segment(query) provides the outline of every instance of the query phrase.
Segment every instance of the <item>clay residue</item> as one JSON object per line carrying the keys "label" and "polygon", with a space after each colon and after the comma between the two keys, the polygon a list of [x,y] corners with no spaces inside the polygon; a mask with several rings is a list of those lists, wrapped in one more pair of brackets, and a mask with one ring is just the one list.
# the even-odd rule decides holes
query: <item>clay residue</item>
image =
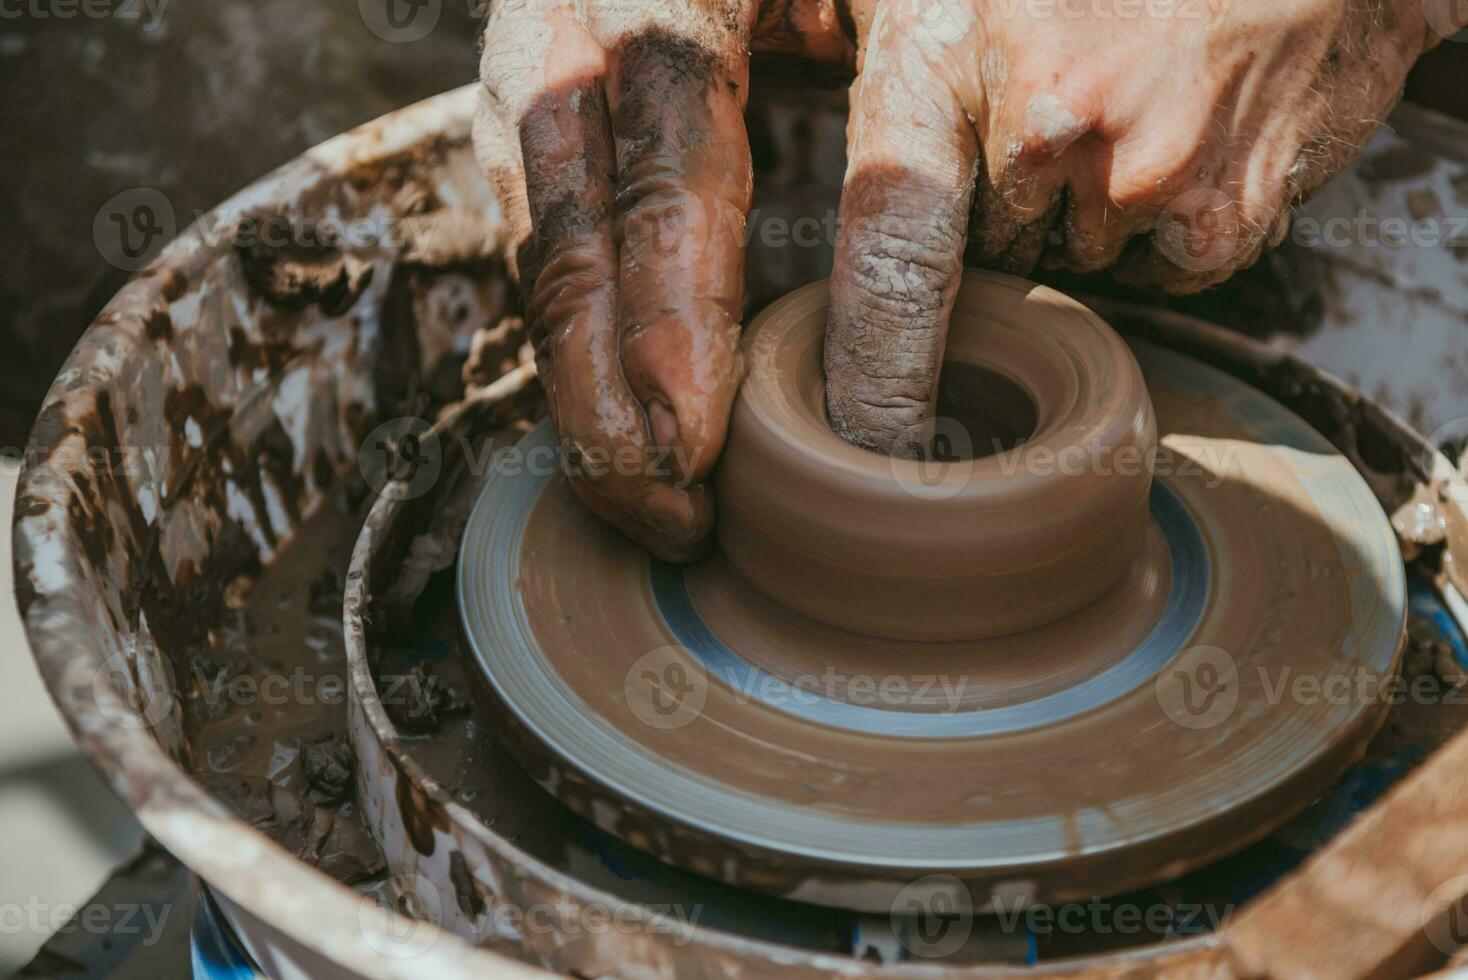
{"label": "clay residue", "polygon": [[360,882],[377,874],[383,868],[383,860],[376,843],[358,822],[325,808],[316,806],[297,793],[261,777],[212,773],[200,776],[198,781],[244,820],[265,833],[300,859],[345,883]]}
{"label": "clay residue", "polygon": [[295,311],[316,303],[327,316],[337,316],[347,311],[370,283],[373,270],[371,264],[359,256],[345,252],[330,238],[304,236],[296,230],[297,221],[286,215],[244,218],[233,233],[236,249],[246,280],[275,307]]}

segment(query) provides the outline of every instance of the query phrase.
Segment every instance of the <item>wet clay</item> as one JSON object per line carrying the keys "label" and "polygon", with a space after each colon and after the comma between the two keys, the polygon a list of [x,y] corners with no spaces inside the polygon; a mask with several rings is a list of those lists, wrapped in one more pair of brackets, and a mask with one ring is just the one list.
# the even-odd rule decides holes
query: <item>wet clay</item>
{"label": "wet clay", "polygon": [[[917,640],[952,640],[1002,636],[1050,623],[1094,602],[1125,576],[1144,542],[1155,435],[1152,407],[1134,357],[1114,331],[1078,303],[1050,289],[1003,275],[970,273],[960,290],[947,342],[947,394],[939,403],[953,415],[936,420],[927,460],[897,459],[845,443],[830,430],[825,417],[818,320],[827,303],[823,283],[797,291],[758,317],[745,341],[749,371],[732,419],[729,445],[716,477],[720,505],[719,544],[732,565],[764,594],[805,616],[860,635]],[[1021,444],[1011,452],[995,453],[995,441]]]}
{"label": "wet clay", "polygon": [[[659,564],[585,512],[559,476],[497,492],[492,481],[466,536],[460,595],[479,662],[520,721],[557,755],[646,810],[747,846],[848,868],[939,869],[994,878],[1027,877],[1039,894],[1137,885],[1196,865],[1260,836],[1299,810],[1358,754],[1385,712],[1374,696],[1292,697],[1293,681],[1325,686],[1379,682],[1394,671],[1404,620],[1401,559],[1385,515],[1349,462],[1303,422],[1258,392],[1191,359],[1142,344],[1136,348],[1157,420],[1156,489],[1118,583],[1093,605],[1034,629],[975,641],[925,642],[859,636],[803,615],[744,579],[727,555],[680,572]],[[767,680],[813,680],[821,710],[861,703],[873,717],[924,714],[915,728],[867,731],[761,695]],[[1176,596],[1198,594],[1197,616],[1167,636],[1167,652],[1139,673],[1127,671],[1173,613]],[[1177,551],[1177,521],[1192,528],[1198,544],[1180,571],[1167,559]],[[865,908],[880,905],[872,897],[822,892],[801,897]],[[1104,690],[1103,700],[1066,714],[1065,699],[1087,688]],[[721,655],[757,671],[748,687],[718,666]],[[669,581],[681,581],[688,607],[668,611]],[[954,720],[977,726],[971,734],[924,735]],[[1033,716],[1008,728],[984,726],[1014,710]],[[717,642],[692,641],[680,620],[692,619]],[[687,700],[693,706],[672,724],[663,720]],[[831,505],[809,501],[812,522]],[[508,548],[519,562],[490,561]]]}
{"label": "wet clay", "polygon": [[[1201,775],[1245,757],[1281,724],[1301,725],[1293,750],[1315,746],[1337,719],[1329,705],[1316,705],[1296,716],[1293,704],[1246,706],[1227,720],[1224,729],[1185,730],[1163,714],[1151,683],[1061,728],[944,743],[863,736],[809,723],[755,702],[749,694],[709,679],[700,715],[682,727],[659,731],[627,710],[622,680],[646,652],[678,644],[647,593],[647,558],[584,514],[568,487],[558,480],[545,494],[526,530],[520,584],[533,632],[563,682],[625,737],[673,763],[757,795],[865,820],[944,824],[1031,818],[1095,808],[1144,823],[1166,816],[1153,795],[1161,787],[1195,793]],[[1329,529],[1307,518],[1312,506],[1304,489],[1268,448],[1229,439],[1230,429],[1208,403],[1153,386],[1165,447],[1196,465],[1195,476],[1167,481],[1193,509],[1210,543],[1216,587],[1195,640],[1226,650],[1240,664],[1288,664],[1299,674],[1326,677],[1344,668],[1339,653],[1352,626],[1350,579]],[[1050,627],[974,644],[890,644],[841,633],[787,611],[765,620],[772,605],[715,564],[692,573],[690,590],[715,625],[738,629],[724,641],[787,677],[818,666],[849,678],[933,676],[940,710],[944,678],[963,706],[992,707],[1080,678],[1093,648],[1110,658],[1111,624],[1096,621],[1111,603]],[[1150,624],[1133,609],[1109,609],[1132,635]],[[1224,473],[1208,468],[1203,460],[1226,453],[1233,463]],[[708,677],[695,659],[685,657],[687,675]],[[994,662],[1022,665],[1014,678]],[[814,652],[799,650],[806,637],[815,638]]]}

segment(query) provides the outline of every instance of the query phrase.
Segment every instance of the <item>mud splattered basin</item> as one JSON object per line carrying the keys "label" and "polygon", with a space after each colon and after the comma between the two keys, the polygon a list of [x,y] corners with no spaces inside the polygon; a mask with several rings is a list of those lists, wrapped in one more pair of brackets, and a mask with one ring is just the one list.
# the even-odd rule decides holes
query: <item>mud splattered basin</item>
{"label": "mud splattered basin", "polygon": [[[150,833],[206,880],[260,962],[274,975],[466,976],[514,966],[448,935],[409,962],[384,958],[392,923],[359,894],[309,867],[226,808],[189,776],[188,654],[242,583],[268,569],[343,474],[356,470],[357,448],[375,420],[402,400],[405,362],[430,381],[446,370],[456,397],[458,366],[475,326],[492,325],[510,299],[495,248],[494,206],[467,144],[475,94],[467,88],[388,116],[309,152],[203,217],[111,301],[81,341],[52,388],[37,422],[17,498],[14,555],[19,606],[39,667],[76,739]],[[449,232],[430,243],[413,221],[437,215],[449,225],[464,215],[472,228],[459,247]],[[264,250],[240,223],[284,236],[281,256]],[[316,247],[322,233],[339,235],[340,248]]]}
{"label": "mud splattered basin", "polygon": [[[273,976],[438,977],[544,975],[543,968],[634,976],[839,975],[991,976],[1005,971],[912,963],[881,965],[811,948],[828,922],[802,921],[799,936],[742,926],[741,916],[788,912],[772,900],[698,924],[659,911],[665,901],[587,867],[568,846],[579,819],[515,826],[532,786],[517,770],[482,766],[505,799],[471,806],[420,763],[421,737],[397,730],[374,686],[388,633],[430,633],[431,577],[452,561],[456,501],[472,489],[485,435],[535,410],[518,402],[522,373],[461,402],[458,372],[476,328],[491,331],[511,302],[490,195],[467,144],[476,95],[467,87],[394,114],[319,147],[210,213],[110,302],[59,375],[38,421],[16,504],[15,577],[28,636],[46,682],[83,749],[152,834],[203,878],[254,958]],[[290,562],[304,524],[330,503],[341,480],[360,482],[378,424],[397,415],[433,420],[436,475],[426,488],[384,493],[373,506],[347,582],[348,707],[361,813],[381,848],[391,892],[433,929],[330,879],[223,804],[195,778],[190,659],[221,610],[239,608],[241,590]],[[1221,934],[1063,963],[1041,972],[1154,973],[1171,967],[1216,972],[1415,972],[1443,958],[1431,913],[1468,890],[1468,807],[1463,806],[1468,739],[1452,739],[1296,873],[1244,908]],[[1449,555],[1468,555],[1468,491],[1408,427],[1312,369],[1197,321],[1116,305],[1099,310],[1117,328],[1199,356],[1262,388],[1306,417],[1353,458],[1399,525],[1415,568],[1438,589],[1468,578]],[[240,241],[239,221],[282,214],[331,218],[366,233],[281,263]],[[775,240],[751,257],[753,306],[820,274],[821,254],[807,250],[791,265]],[[839,144],[839,113],[801,134],[806,155],[764,161],[796,183],[809,172],[839,173],[839,162],[807,155]],[[627,928],[579,928],[583,908],[623,914]],[[801,127],[774,111],[761,123],[779,144]],[[490,728],[493,708],[475,696],[469,720]],[[596,817],[600,808],[590,786],[581,810]],[[736,904],[722,892],[709,905]]]}

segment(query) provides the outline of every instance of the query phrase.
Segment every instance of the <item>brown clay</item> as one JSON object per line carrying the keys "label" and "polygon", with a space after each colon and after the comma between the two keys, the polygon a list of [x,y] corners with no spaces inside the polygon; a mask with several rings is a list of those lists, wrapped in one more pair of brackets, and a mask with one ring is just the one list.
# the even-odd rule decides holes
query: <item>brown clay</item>
{"label": "brown clay", "polygon": [[[1029,630],[978,640],[935,642],[864,637],[802,615],[743,579],[728,556],[680,572],[692,617],[734,658],[768,680],[812,680],[822,700],[814,706],[775,703],[715,670],[718,649],[674,626],[647,554],[585,511],[561,477],[490,481],[466,533],[460,568],[460,604],[479,663],[522,731],[639,815],[626,840],[650,851],[665,833],[728,842],[732,856],[717,865],[724,880],[788,893],[751,873],[738,855],[773,854],[808,876],[794,897],[870,910],[887,909],[900,885],[927,871],[949,871],[980,896],[997,887],[1060,900],[1134,886],[1181,872],[1266,833],[1312,799],[1360,749],[1380,722],[1383,705],[1369,696],[1296,698],[1278,688],[1300,677],[1325,686],[1390,675],[1399,649],[1405,606],[1400,557],[1386,517],[1351,465],[1297,417],[1249,387],[1186,357],[1141,344],[1136,351],[1157,416],[1158,450],[1153,507],[1133,534],[1120,580],[1091,605]],[[1197,616],[1167,634],[1172,598],[1197,588]],[[1100,687],[1106,700],[1069,714],[1045,699]],[[863,699],[880,729],[828,720]],[[1095,530],[1064,506],[1053,505],[1037,522]],[[1160,660],[1143,658],[1137,637],[1169,636]],[[1073,567],[1062,558],[1042,588],[1066,588]],[[820,300],[798,292],[765,315],[807,302],[819,324]],[[1068,538],[1036,535],[1031,548],[1065,552]],[[895,683],[899,696],[872,704],[873,684]],[[829,585],[811,578],[798,586],[830,601]],[[1176,551],[1178,519],[1198,544]],[[841,443],[835,459],[877,459]],[[823,521],[830,504],[814,497],[808,520]],[[972,731],[933,737],[956,719]],[[620,833],[614,806],[597,823]],[[761,321],[751,327],[750,347],[766,342]],[[1119,385],[1077,385],[1102,397]],[[959,296],[961,307],[984,298],[982,290]],[[1025,724],[991,727],[1006,712]],[[562,795],[566,780],[546,779],[545,788]],[[547,428],[526,443],[554,445]],[[1097,465],[1095,487],[1116,486]],[[886,734],[896,716],[909,734]],[[889,565],[912,560],[894,547]],[[974,465],[1012,460],[1019,450]]]}
{"label": "brown clay", "polygon": [[[821,356],[827,292],[823,282],[796,291],[754,321],[745,340],[749,372],[732,418],[729,445],[716,477],[720,505],[719,544],[733,567],[767,596],[808,617],[857,634],[899,639],[950,640],[1002,636],[1051,622],[1094,602],[1127,574],[1144,541],[1156,425],[1140,369],[1126,344],[1096,314],[1054,290],[1009,276],[977,272],[966,275],[951,320],[946,363],[993,372],[967,384],[968,405],[943,400],[959,417],[939,418],[933,433],[948,461],[893,458],[842,442],[827,426]],[[1014,442],[1017,435],[1022,445],[996,454],[993,440]],[[986,392],[1008,387],[1009,397],[982,401]],[[951,392],[965,376],[952,371],[944,380]],[[1032,432],[1014,431],[1032,417]]]}

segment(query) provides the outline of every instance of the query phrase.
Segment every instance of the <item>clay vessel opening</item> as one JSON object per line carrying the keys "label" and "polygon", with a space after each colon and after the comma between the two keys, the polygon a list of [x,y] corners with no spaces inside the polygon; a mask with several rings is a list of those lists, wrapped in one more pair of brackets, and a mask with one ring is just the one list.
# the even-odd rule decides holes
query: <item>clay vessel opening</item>
{"label": "clay vessel opening", "polygon": [[957,361],[947,361],[940,372],[933,437],[929,447],[930,458],[938,460],[980,459],[1013,449],[1034,434],[1038,424],[1038,411],[1032,398],[1018,383],[998,372],[978,365]]}

